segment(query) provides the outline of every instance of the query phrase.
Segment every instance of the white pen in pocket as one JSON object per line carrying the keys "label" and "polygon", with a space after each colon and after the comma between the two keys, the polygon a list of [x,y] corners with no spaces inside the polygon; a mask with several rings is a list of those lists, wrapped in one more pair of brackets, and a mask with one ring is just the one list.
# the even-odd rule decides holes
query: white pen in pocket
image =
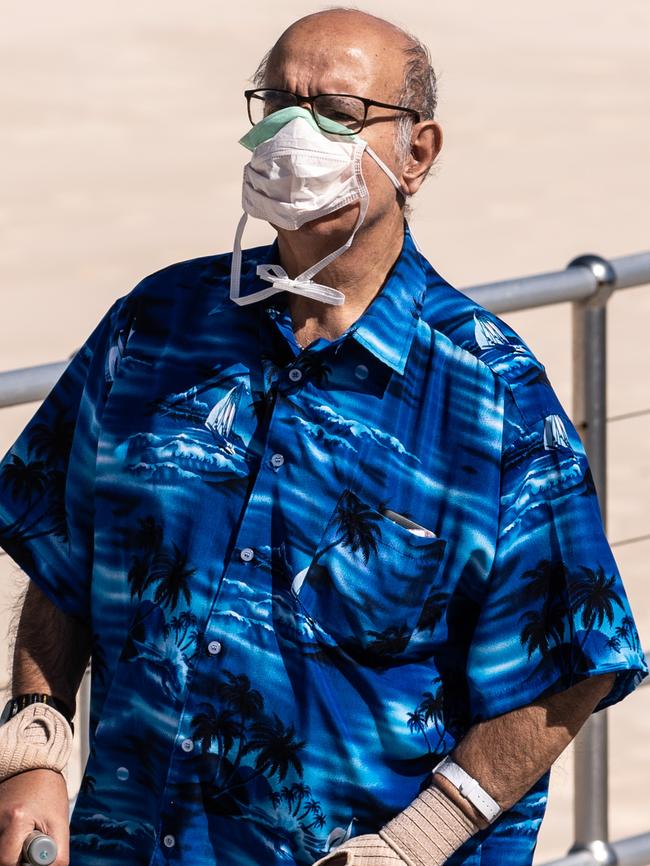
{"label": "white pen in pocket", "polygon": [[389,509],[384,509],[379,513],[406,529],[413,534],[422,537],[435,538],[436,534],[431,530],[426,528],[406,517]]}

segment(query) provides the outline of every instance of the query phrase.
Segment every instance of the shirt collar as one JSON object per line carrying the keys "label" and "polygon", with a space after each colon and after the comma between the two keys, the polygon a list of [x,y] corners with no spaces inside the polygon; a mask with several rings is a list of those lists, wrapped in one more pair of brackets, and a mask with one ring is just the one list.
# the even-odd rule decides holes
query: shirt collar
{"label": "shirt collar", "polygon": [[[364,312],[335,342],[341,341],[348,336],[352,337],[382,362],[398,373],[403,375],[421,311],[426,287],[426,275],[418,252],[407,224],[405,224],[403,246],[400,254],[381,289]],[[291,327],[287,306],[288,293],[272,296],[263,303],[266,313],[275,320],[275,324],[289,336],[287,329]],[[277,259],[277,243],[268,248],[271,255],[275,252]]]}
{"label": "shirt collar", "polygon": [[406,223],[402,250],[383,286],[365,311],[348,330],[356,340],[383,362],[401,375],[404,371],[421,311],[426,287],[426,277],[419,254]]}

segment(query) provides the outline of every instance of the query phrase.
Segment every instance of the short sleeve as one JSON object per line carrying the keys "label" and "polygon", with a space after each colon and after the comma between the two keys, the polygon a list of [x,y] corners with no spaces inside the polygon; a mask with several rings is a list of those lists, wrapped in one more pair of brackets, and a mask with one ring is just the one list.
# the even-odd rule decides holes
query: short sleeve
{"label": "short sleeve", "polygon": [[604,533],[597,497],[581,439],[548,386],[542,411],[530,421],[521,413],[508,387],[505,393],[499,525],[495,556],[486,595],[467,658],[472,721],[494,717],[566,688],[590,676],[611,672],[617,673],[614,686],[597,710],[616,702],[632,690],[648,673],[639,638],[617,567]]}
{"label": "short sleeve", "polygon": [[0,465],[0,545],[51,600],[66,613],[85,621],[89,613],[89,591],[93,552],[94,483],[98,436],[103,408],[123,348],[125,303],[118,301],[109,311],[70,363],[59,380]]}

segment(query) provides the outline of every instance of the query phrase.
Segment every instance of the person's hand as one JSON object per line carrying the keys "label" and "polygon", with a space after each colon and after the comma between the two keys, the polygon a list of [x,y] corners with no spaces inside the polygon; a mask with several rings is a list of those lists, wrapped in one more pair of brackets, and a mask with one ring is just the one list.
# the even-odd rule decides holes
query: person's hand
{"label": "person's hand", "polygon": [[351,838],[314,863],[313,866],[405,866],[405,861],[377,834],[369,834]]}
{"label": "person's hand", "polygon": [[35,769],[17,774],[0,783],[0,866],[19,866],[23,862],[22,849],[25,839],[30,832],[37,829],[51,836],[57,844],[58,855],[52,866],[69,866],[69,803],[66,782],[60,773],[46,769]]}

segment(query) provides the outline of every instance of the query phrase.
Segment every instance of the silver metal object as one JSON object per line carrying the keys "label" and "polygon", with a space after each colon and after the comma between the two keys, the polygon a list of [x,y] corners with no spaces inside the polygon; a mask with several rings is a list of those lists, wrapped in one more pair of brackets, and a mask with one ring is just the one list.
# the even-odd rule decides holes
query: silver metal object
{"label": "silver metal object", "polygon": [[[573,303],[573,419],[584,443],[599,501],[604,526],[607,521],[607,427],[606,418],[607,396],[607,303],[616,283],[615,271],[609,262],[597,256],[587,255],[573,260],[568,267],[584,269],[591,273],[596,283],[596,290],[590,298]],[[608,810],[608,714],[604,711],[591,717],[576,736],[574,756],[574,843],[572,851],[588,850],[596,862],[609,866],[616,866],[617,859],[609,843]]]}
{"label": "silver metal object", "polygon": [[46,396],[65,369],[68,362],[57,362],[13,370],[0,373],[0,408],[41,400]]}
{"label": "silver metal object", "polygon": [[[76,716],[77,722],[75,730],[79,732],[79,759],[82,775],[89,757],[89,740],[88,735],[90,720],[90,704],[91,692],[92,660],[87,666],[78,691],[76,703]],[[71,799],[70,805],[72,810],[75,802]]]}
{"label": "silver metal object", "polygon": [[[648,866],[650,862],[650,833],[644,833],[635,836],[612,842],[610,848],[616,858],[614,862],[621,866]],[[598,853],[589,849],[571,853],[565,857],[546,862],[543,866],[595,866],[606,861],[596,859]]]}
{"label": "silver metal object", "polygon": [[573,259],[567,267],[585,267],[592,273],[597,285],[597,289],[584,303],[597,307],[604,306],[615,289],[617,284],[617,275],[612,265],[607,259],[595,254],[585,254]]}
{"label": "silver metal object", "polygon": [[55,841],[48,835],[40,831],[35,830],[30,833],[25,840],[22,853],[23,859],[23,866],[48,866],[56,860],[57,852],[57,847]]}

